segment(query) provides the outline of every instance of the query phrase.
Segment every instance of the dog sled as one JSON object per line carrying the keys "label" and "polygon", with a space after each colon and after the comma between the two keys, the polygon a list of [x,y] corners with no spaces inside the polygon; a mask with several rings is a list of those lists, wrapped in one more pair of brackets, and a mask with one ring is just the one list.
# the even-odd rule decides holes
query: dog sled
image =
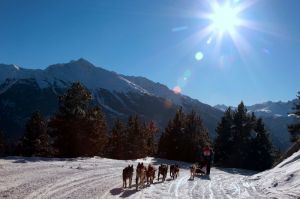
{"label": "dog sled", "polygon": [[206,173],[206,165],[194,164],[190,167],[190,172],[191,174],[190,179],[192,179],[193,180],[195,175],[205,175]]}

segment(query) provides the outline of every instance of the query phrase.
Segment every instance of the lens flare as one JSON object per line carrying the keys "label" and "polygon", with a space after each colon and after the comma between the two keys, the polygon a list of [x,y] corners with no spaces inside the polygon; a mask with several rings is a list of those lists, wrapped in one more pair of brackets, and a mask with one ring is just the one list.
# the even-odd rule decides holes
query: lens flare
{"label": "lens flare", "polygon": [[173,104],[171,100],[167,99],[164,101],[164,107],[168,109],[172,107]]}
{"label": "lens flare", "polygon": [[198,51],[195,55],[195,59],[198,61],[200,61],[204,58],[204,54],[203,53],[199,51],[199,53]]}
{"label": "lens flare", "polygon": [[183,76],[183,78],[179,78],[177,81],[177,85],[181,88],[184,88],[185,87],[187,82],[186,83],[187,77],[186,80]]}
{"label": "lens flare", "polygon": [[175,86],[173,89],[173,92],[176,94],[180,94],[182,90],[181,89],[179,86]]}
{"label": "lens flare", "polygon": [[208,45],[210,44],[212,40],[212,36],[210,36],[206,42],[207,46]]}
{"label": "lens flare", "polygon": [[185,71],[183,76],[187,78],[189,78],[190,77],[192,73],[191,70],[187,70]]}

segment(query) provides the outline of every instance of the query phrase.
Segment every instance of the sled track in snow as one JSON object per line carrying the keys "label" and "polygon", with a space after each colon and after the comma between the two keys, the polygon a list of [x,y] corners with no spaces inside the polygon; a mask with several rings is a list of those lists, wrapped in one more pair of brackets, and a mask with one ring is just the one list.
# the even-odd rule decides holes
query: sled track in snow
{"label": "sled track in snow", "polygon": [[[38,160],[32,161],[31,159],[11,158],[9,159],[0,159],[0,198],[25,198],[29,199],[34,198],[91,198],[206,198],[267,198],[261,193],[259,193],[258,189],[252,185],[250,181],[245,180],[245,176],[246,172],[235,170],[221,170],[212,168],[210,177],[202,176],[195,176],[195,180],[190,180],[190,174],[186,164],[181,164],[180,174],[177,179],[173,180],[168,176],[165,182],[155,180],[154,184],[146,185],[144,189],[135,190],[135,173],[134,175],[132,188],[123,189],[121,174],[123,168],[129,164],[137,165],[137,161],[122,161],[98,158],[66,160]],[[152,160],[148,158],[146,165]],[[161,162],[153,162],[158,164]]]}

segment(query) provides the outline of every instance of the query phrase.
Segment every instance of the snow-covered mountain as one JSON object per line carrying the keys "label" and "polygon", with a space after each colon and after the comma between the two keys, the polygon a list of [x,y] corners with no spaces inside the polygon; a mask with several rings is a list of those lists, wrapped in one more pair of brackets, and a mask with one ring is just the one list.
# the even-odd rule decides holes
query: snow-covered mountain
{"label": "snow-covered mountain", "polygon": [[256,115],[261,116],[269,116],[271,115],[275,117],[285,117],[289,115],[292,111],[292,107],[293,108],[296,101],[296,99],[291,101],[285,102],[280,102],[282,101],[274,102],[270,101],[259,104],[257,104],[250,106],[247,107],[248,110],[256,113]]}
{"label": "snow-covered mountain", "polygon": [[[285,117],[289,115],[289,113],[291,113],[295,103],[296,103],[297,99],[294,99],[294,100],[286,102],[282,102],[282,101],[275,102],[269,101],[257,104],[251,105],[252,106],[247,106],[247,110],[256,113],[254,114],[260,117],[261,116],[266,116],[281,117],[281,116]],[[221,105],[215,105],[214,107],[224,112],[224,111],[229,107],[223,104]],[[237,107],[231,107],[234,109]]]}
{"label": "snow-covered mountain", "polygon": [[[259,104],[255,104],[247,107],[248,112],[254,112],[257,117],[263,118],[265,124],[271,135],[272,140],[275,146],[276,146],[283,150],[287,149],[290,145],[289,137],[289,133],[287,127],[289,124],[293,123],[295,118],[289,114],[293,111],[294,104],[296,103],[297,99],[295,99],[287,102],[280,102],[282,101],[274,102],[270,101]],[[223,105],[216,105],[214,107],[224,112],[229,106]],[[231,107],[234,109],[237,107]]]}
{"label": "snow-covered mountain", "polygon": [[212,135],[221,116],[222,112],[210,106],[184,95],[176,94],[167,87],[159,83],[153,82],[145,78],[141,77],[126,76],[98,67],[83,59],[69,62],[70,63],[52,65],[43,70],[39,69],[35,70],[31,69],[27,69],[14,65],[0,65],[0,128],[11,135],[21,135],[25,122],[33,111],[39,110],[48,117],[55,112],[57,108],[57,96],[62,94],[65,90],[72,82],[79,81],[85,85],[93,94],[93,103],[101,106],[105,113],[109,124],[112,124],[114,119],[119,118],[125,121],[130,114],[138,114],[146,120],[155,120],[160,127],[164,127],[167,123],[174,115],[177,108],[181,105],[185,111],[189,111],[194,110],[201,115],[204,123]]}
{"label": "snow-covered mountain", "polygon": [[229,107],[223,104],[219,105],[215,105],[214,107],[222,111],[223,112],[225,112],[228,108]]}
{"label": "snow-covered mountain", "polygon": [[14,65],[0,65],[0,70],[1,74],[0,78],[0,82],[3,82],[8,79],[34,79],[37,83],[40,88],[45,88],[50,86],[56,83],[61,86],[65,86],[65,84],[59,84],[62,82],[68,83],[72,82],[79,81],[84,84],[87,88],[91,89],[95,89],[102,88],[110,91],[125,92],[137,92],[148,93],[144,89],[137,85],[131,83],[121,76],[113,72],[111,72],[95,66],[87,61],[83,59],[78,59],[80,60],[70,62],[65,64],[58,64],[52,65],[48,67],[44,70],[38,70],[26,69],[18,67]]}

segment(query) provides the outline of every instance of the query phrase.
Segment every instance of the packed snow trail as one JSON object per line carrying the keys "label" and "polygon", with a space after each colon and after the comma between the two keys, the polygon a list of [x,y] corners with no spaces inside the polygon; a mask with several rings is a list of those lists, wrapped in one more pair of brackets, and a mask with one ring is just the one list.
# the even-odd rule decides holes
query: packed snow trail
{"label": "packed snow trail", "polygon": [[[104,198],[206,198],[269,198],[255,186],[256,181],[251,179],[253,172],[234,169],[222,169],[212,168],[210,177],[204,176],[196,176],[194,180],[190,180],[189,164],[178,162],[181,168],[178,179],[171,180],[169,173],[166,182],[157,181],[157,172],[154,184],[148,185],[143,189],[136,191],[135,187],[123,189],[121,176],[123,168],[129,164],[133,164],[136,169],[137,162],[144,162],[147,166],[151,161],[157,168],[160,163],[172,164],[177,162],[165,160],[148,158],[146,159],[130,161],[123,161],[94,157],[96,158],[55,159],[27,158],[15,157],[0,159],[0,198]],[[134,172],[133,185],[135,185],[135,174]]]}

